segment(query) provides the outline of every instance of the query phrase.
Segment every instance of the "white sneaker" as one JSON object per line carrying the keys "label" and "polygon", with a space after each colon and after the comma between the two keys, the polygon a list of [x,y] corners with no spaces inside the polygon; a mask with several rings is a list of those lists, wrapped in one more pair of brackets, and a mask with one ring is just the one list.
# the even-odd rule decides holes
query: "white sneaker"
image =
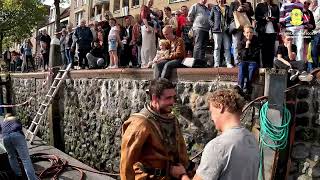
{"label": "white sneaker", "polygon": [[304,73],[300,73],[302,74],[298,76],[298,77],[300,81],[308,82],[312,81],[314,76],[313,75],[306,72],[302,72]]}
{"label": "white sneaker", "polygon": [[232,68],[235,67],[231,64],[227,64],[227,68]]}

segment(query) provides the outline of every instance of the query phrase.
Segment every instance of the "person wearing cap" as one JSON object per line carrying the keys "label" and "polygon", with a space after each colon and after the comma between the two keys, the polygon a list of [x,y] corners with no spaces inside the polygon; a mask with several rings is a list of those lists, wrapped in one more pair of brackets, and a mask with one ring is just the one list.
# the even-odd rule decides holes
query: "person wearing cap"
{"label": "person wearing cap", "polygon": [[173,106],[175,102],[176,91],[173,83],[166,79],[160,78],[151,81],[148,92],[151,102],[145,104],[144,108],[138,113],[132,114],[127,121],[125,121],[122,127],[121,159],[120,162],[120,176],[121,180],[146,179],[161,179],[163,180],[172,179],[169,169],[179,163],[186,168],[189,164],[186,146],[177,118],[172,112]]}
{"label": "person wearing cap", "polygon": [[[239,89],[220,89],[210,94],[208,99],[209,109],[211,113],[211,118],[215,125],[216,129],[222,132],[219,136],[213,139],[208,143],[206,145],[202,154],[200,164],[193,179],[196,180],[258,180],[259,164],[260,161],[259,148],[257,141],[251,132],[241,125],[240,119],[245,102],[244,98],[240,94]],[[175,177],[182,180],[190,180],[183,165],[171,167],[171,174]]]}
{"label": "person wearing cap", "polygon": [[22,162],[25,172],[27,176],[28,180],[37,180],[38,178],[36,177],[34,168],[31,160],[29,155],[27,143],[25,139],[25,137],[22,130],[22,126],[20,122],[16,117],[9,113],[5,115],[5,119],[0,123],[1,124],[0,129],[0,133],[2,134],[3,140],[3,144],[8,154],[9,162],[11,167],[15,174],[18,178],[22,179],[22,174],[18,161],[16,154],[17,151],[18,155]]}

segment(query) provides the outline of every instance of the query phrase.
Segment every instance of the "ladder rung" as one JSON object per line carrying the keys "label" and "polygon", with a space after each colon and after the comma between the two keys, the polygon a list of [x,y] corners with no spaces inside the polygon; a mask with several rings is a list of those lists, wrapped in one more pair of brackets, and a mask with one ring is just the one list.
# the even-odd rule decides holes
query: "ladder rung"
{"label": "ladder rung", "polygon": [[50,98],[54,96],[52,96],[47,94],[46,97],[50,97]]}
{"label": "ladder rung", "polygon": [[41,104],[41,105],[46,107],[47,106],[50,104]]}
{"label": "ladder rung", "polygon": [[27,131],[27,135],[32,134],[30,135],[34,135],[34,133],[32,131],[28,130]]}
{"label": "ladder rung", "polygon": [[44,114],[37,112],[38,115],[42,116]]}
{"label": "ladder rung", "polygon": [[59,70],[59,72],[66,72],[68,70]]}
{"label": "ladder rung", "polygon": [[33,124],[38,125],[40,124],[37,122],[32,121]]}
{"label": "ladder rung", "polygon": [[51,86],[51,88],[56,89],[58,87],[56,86]]}
{"label": "ladder rung", "polygon": [[62,80],[64,78],[55,78],[55,80]]}

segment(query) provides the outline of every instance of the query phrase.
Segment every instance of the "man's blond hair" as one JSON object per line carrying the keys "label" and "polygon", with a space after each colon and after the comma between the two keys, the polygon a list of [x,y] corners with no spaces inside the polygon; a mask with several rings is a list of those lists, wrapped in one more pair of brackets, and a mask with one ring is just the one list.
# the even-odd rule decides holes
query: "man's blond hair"
{"label": "man's blond hair", "polygon": [[249,29],[254,30],[253,26],[248,24],[246,25],[245,25],[243,29]]}
{"label": "man's blond hair", "polygon": [[208,104],[213,106],[214,107],[218,108],[222,106],[229,112],[232,113],[241,113],[243,108],[245,104],[245,101],[243,97],[234,89],[219,89],[209,95],[208,100]]}

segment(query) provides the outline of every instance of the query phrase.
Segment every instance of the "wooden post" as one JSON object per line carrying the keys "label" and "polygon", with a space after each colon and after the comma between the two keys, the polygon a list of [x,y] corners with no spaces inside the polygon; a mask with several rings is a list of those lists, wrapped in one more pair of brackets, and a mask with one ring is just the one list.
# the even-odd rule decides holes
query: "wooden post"
{"label": "wooden post", "polygon": [[[13,104],[12,101],[12,90],[10,80],[11,80],[10,75],[7,75],[6,78],[5,89],[6,87],[6,104],[11,105],[9,104]],[[6,108],[6,112],[8,113],[12,113],[13,112],[13,108],[11,106],[10,108]]]}
{"label": "wooden post", "polygon": [[[51,145],[63,151],[64,151],[63,125],[62,121],[63,117],[63,109],[60,105],[60,98],[62,93],[62,89],[59,89],[58,93],[56,94],[54,98],[53,98],[48,110],[49,132],[49,141],[50,145]],[[58,38],[54,37],[51,42],[50,48],[49,65],[49,69],[50,73],[49,78],[49,89],[53,82],[55,77],[60,69],[60,66],[62,66],[61,54],[60,49],[60,42]]]}
{"label": "wooden post", "polygon": [[[285,102],[285,94],[284,92],[286,88],[287,84],[287,72],[284,70],[267,70],[265,74],[265,92],[264,94],[270,98],[268,98],[269,108],[267,115],[268,119],[275,125],[280,126],[282,123],[281,119],[282,121],[283,113],[282,115],[283,109],[283,105]],[[274,151],[269,148],[263,148],[264,154],[264,164],[263,162],[264,170],[264,176],[266,180],[271,180],[275,179],[275,174],[277,166],[278,158],[278,151]]]}

